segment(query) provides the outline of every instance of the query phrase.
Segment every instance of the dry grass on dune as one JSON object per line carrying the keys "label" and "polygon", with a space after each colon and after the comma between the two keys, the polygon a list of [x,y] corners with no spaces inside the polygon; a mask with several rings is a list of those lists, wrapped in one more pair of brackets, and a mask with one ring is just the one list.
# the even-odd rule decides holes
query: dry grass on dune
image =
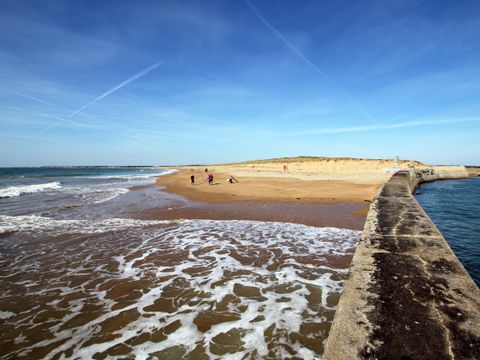
{"label": "dry grass on dune", "polygon": [[208,166],[213,171],[228,173],[239,176],[270,177],[288,177],[306,180],[332,180],[349,181],[357,183],[382,183],[387,180],[393,173],[399,169],[420,168],[427,166],[417,161],[405,160],[401,161],[381,159],[341,158],[311,157],[296,157],[294,158],[281,158]]}
{"label": "dry grass on dune", "polygon": [[[375,159],[363,158],[341,157],[325,157],[303,156],[296,157],[286,157],[256,160],[232,163],[215,164],[218,166],[234,166],[268,164],[281,164],[321,162],[331,163],[375,163],[390,164],[395,163],[395,159]],[[400,160],[399,164],[403,167],[423,167],[428,166],[416,160]]]}

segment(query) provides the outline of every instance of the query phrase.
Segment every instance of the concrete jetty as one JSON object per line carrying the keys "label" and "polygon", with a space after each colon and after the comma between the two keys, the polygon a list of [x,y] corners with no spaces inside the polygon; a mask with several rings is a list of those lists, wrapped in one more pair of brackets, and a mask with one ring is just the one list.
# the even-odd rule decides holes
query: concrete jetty
{"label": "concrete jetty", "polygon": [[350,274],[336,312],[324,354],[324,360],[351,359],[387,359],[391,360],[426,359],[480,359],[480,291],[450,248],[444,238],[412,194],[419,182],[450,178],[467,177],[467,172],[463,170],[443,173],[429,169],[399,171],[385,184],[371,205],[361,239],[354,255],[350,269]]}

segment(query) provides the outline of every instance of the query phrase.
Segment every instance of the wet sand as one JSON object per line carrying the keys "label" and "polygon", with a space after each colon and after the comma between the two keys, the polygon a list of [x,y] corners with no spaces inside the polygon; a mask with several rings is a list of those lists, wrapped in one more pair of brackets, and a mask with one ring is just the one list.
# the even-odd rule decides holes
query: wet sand
{"label": "wet sand", "polygon": [[242,220],[267,221],[295,223],[319,227],[334,227],[358,230],[362,230],[368,210],[369,203],[342,203],[320,204],[307,204],[283,201],[253,201],[219,202],[190,201],[179,197],[176,203],[143,211],[131,216],[140,219],[165,219],[169,220],[184,219]]}

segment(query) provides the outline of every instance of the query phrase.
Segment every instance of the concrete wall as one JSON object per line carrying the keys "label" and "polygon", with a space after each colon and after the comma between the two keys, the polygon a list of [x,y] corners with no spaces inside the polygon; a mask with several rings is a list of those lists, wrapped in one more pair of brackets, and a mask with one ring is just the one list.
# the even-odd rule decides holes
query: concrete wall
{"label": "concrete wall", "polygon": [[337,309],[324,354],[326,360],[343,359],[480,359],[480,291],[456,257],[439,231],[415,199],[412,193],[419,182],[447,178],[463,177],[461,169],[452,173],[433,171],[399,171],[386,183],[371,205],[363,232],[351,264],[349,277]]}

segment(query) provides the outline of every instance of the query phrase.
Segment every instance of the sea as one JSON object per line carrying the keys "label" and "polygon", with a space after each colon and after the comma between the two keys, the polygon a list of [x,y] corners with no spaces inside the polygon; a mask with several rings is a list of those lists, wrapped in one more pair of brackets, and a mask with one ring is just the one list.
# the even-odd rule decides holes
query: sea
{"label": "sea", "polygon": [[417,189],[415,193],[415,197],[442,233],[450,246],[471,277],[475,281],[476,285],[480,287],[480,177],[465,179],[439,181],[421,184]]}
{"label": "sea", "polygon": [[272,221],[150,218],[140,216],[153,208],[189,207],[188,201],[166,193],[155,183],[155,179],[171,171],[155,168],[2,168],[0,174],[0,359],[256,359],[321,359],[325,343],[348,272],[348,267],[360,235],[360,231],[333,227],[317,227],[294,223]]}

